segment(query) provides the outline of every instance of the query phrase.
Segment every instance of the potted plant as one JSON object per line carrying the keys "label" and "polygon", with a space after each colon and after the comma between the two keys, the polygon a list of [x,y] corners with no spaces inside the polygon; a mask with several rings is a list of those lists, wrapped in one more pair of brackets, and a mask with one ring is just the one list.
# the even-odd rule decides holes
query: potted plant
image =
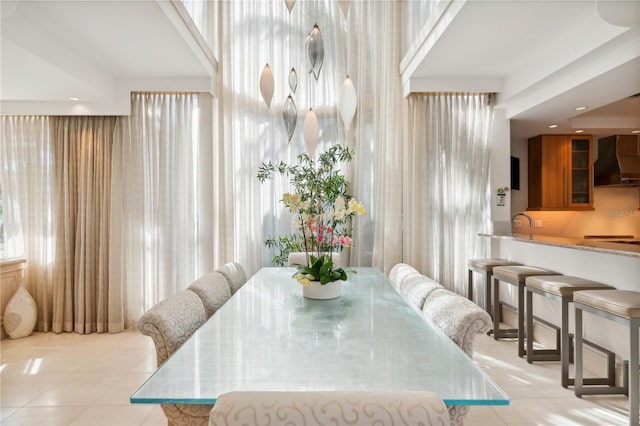
{"label": "potted plant", "polygon": [[352,161],[354,151],[337,143],[321,154],[316,161],[307,154],[301,154],[297,157],[298,163],[292,166],[282,161],[276,164],[270,162],[260,164],[257,178],[262,183],[279,175],[288,177],[292,188],[290,192],[285,193],[280,201],[293,214],[295,231],[289,235],[266,238],[265,245],[276,249],[277,253],[272,260],[276,265],[285,265],[291,252],[304,252],[306,262],[297,266],[297,270],[293,277],[304,286],[309,286],[316,281],[321,285],[347,280],[347,272],[344,268],[334,265],[332,254],[352,246],[351,225],[353,217],[364,214],[365,207],[348,193],[349,185],[338,167],[340,163]]}

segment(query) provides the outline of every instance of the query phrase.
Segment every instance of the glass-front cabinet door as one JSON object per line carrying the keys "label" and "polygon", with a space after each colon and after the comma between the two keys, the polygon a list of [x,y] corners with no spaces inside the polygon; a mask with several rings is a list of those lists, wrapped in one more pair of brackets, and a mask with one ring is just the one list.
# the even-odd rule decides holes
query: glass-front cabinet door
{"label": "glass-front cabinet door", "polygon": [[568,192],[568,204],[570,208],[583,207],[587,208],[592,206],[592,165],[593,161],[592,148],[592,141],[590,137],[572,137],[570,141],[570,177],[568,180],[569,185]]}

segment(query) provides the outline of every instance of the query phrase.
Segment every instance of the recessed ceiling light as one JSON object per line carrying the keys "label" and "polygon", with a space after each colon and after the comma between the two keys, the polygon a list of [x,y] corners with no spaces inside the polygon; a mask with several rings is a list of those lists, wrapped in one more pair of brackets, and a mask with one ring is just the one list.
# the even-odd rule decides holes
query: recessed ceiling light
{"label": "recessed ceiling light", "polygon": [[548,126],[550,128],[557,128],[558,126],[557,124],[553,124]]}
{"label": "recessed ceiling light", "polygon": [[79,101],[80,99],[80,98],[72,96],[69,96],[68,99],[72,101]]}
{"label": "recessed ceiling light", "polygon": [[575,110],[576,111],[582,111],[587,109],[587,106],[578,106],[580,107],[576,107]]}
{"label": "recessed ceiling light", "polygon": [[585,131],[581,129],[580,130],[576,130],[575,133],[582,133]]}
{"label": "recessed ceiling light", "polygon": [[635,134],[636,134],[640,133],[640,130],[635,130],[630,133]]}

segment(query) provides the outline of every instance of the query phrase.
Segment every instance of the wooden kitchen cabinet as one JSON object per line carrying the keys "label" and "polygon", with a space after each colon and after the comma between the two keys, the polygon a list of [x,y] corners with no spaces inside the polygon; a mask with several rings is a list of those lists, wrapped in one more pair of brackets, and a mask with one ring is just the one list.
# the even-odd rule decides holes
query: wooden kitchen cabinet
{"label": "wooden kitchen cabinet", "polygon": [[593,146],[591,136],[561,135],[542,135],[529,139],[528,144],[528,210],[593,210]]}

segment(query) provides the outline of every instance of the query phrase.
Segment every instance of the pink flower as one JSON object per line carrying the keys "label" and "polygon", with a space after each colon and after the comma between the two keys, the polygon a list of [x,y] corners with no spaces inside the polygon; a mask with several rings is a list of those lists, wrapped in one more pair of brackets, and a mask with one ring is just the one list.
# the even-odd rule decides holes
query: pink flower
{"label": "pink flower", "polygon": [[352,238],[348,236],[341,236],[343,237],[339,237],[339,241],[342,246],[345,247],[350,247],[350,246],[352,243]]}

